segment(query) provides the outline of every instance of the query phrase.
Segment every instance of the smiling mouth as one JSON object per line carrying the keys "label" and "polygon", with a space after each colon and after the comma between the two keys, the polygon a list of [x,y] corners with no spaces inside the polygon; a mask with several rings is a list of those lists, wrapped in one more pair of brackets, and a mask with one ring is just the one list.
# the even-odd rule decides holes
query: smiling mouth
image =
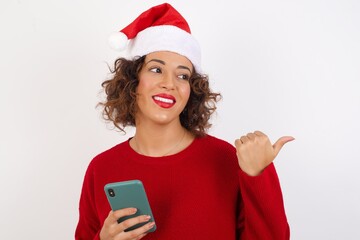
{"label": "smiling mouth", "polygon": [[153,98],[154,100],[162,102],[171,104],[175,103],[175,101],[171,99],[160,97],[158,96],[154,96]]}
{"label": "smiling mouth", "polygon": [[168,108],[172,107],[175,103],[176,102],[175,99],[173,99],[157,96],[153,96],[153,99],[156,104],[163,108]]}

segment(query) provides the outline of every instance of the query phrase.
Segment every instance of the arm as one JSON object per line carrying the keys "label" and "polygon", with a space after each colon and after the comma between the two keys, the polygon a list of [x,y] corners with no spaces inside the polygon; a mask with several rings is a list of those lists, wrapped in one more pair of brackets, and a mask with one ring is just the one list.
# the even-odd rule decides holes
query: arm
{"label": "arm", "polygon": [[267,240],[286,240],[290,239],[290,232],[284,208],[282,194],[277,174],[274,165],[270,164],[259,176],[253,177],[248,175],[240,169],[239,172],[239,179],[241,191],[242,203],[238,224],[239,232],[239,239],[244,240],[256,239]]}
{"label": "arm", "polygon": [[[76,229],[75,236],[75,240],[83,240],[118,239],[116,240],[126,239],[130,240],[134,239],[138,240],[146,236],[148,230],[154,226],[153,221],[133,230],[125,232],[126,229],[140,223],[147,222],[149,221],[149,216],[142,215],[128,219],[120,223],[117,220],[125,216],[133,215],[136,211],[136,209],[130,208],[121,209],[116,211],[111,211],[103,223],[99,218],[95,202],[94,175],[91,163],[85,175],[80,201],[79,212],[79,221]],[[103,192],[96,194],[104,194]]]}
{"label": "arm", "polygon": [[241,169],[239,172],[239,179],[241,191],[242,203],[239,219],[239,239],[266,239],[285,240],[289,239],[289,229],[283,204],[283,200],[279,180],[273,164],[271,164],[283,146],[288,142],[295,139],[291,137],[281,137],[273,146],[266,135],[258,131],[246,135],[235,141],[238,162]]}
{"label": "arm", "polygon": [[89,166],[84,179],[79,205],[79,219],[77,227],[75,233],[75,240],[100,240],[99,236],[101,225],[96,211],[93,182],[93,174],[91,170],[91,166]]}

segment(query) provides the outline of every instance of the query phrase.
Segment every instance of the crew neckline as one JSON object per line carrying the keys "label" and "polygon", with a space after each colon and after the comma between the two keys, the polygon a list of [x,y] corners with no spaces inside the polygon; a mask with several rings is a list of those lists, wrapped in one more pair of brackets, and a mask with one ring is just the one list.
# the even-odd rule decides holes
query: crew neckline
{"label": "crew neckline", "polygon": [[151,164],[155,163],[162,164],[170,164],[176,161],[178,161],[182,159],[186,159],[187,156],[189,156],[189,153],[194,152],[195,149],[197,149],[197,146],[200,140],[207,137],[207,135],[203,137],[195,137],[193,141],[191,142],[189,146],[177,153],[165,156],[154,157],[152,156],[148,156],[140,154],[133,149],[130,145],[130,140],[134,137],[130,137],[126,142],[126,145],[127,151],[129,154],[129,158],[134,161],[139,162],[146,164]]}

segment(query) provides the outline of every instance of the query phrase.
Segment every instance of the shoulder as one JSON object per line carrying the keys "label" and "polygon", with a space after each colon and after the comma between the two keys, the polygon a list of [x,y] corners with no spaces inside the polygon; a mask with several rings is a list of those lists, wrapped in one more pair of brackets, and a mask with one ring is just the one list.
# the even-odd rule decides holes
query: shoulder
{"label": "shoulder", "polygon": [[199,153],[201,157],[201,159],[205,161],[205,165],[210,166],[215,166],[219,174],[228,174],[235,178],[232,179],[237,179],[237,171],[239,167],[235,147],[228,142],[224,140],[211,135],[207,135],[196,140],[198,141],[197,148]]}
{"label": "shoulder", "polygon": [[233,145],[228,142],[224,140],[211,135],[206,135],[203,137],[199,138],[199,141],[209,145],[210,146],[218,148],[230,149],[234,150],[236,148]]}
{"label": "shoulder", "polygon": [[234,146],[228,142],[224,140],[211,135],[205,135],[204,137],[198,138],[198,142],[208,151],[212,153],[219,153],[228,155],[235,156],[236,152],[236,150]]}
{"label": "shoulder", "polygon": [[114,161],[114,159],[119,159],[120,155],[125,153],[129,151],[128,149],[129,143],[128,145],[128,140],[125,141],[114,146],[100,153],[94,157],[91,161],[89,165],[89,168],[96,168],[102,165],[110,166]]}

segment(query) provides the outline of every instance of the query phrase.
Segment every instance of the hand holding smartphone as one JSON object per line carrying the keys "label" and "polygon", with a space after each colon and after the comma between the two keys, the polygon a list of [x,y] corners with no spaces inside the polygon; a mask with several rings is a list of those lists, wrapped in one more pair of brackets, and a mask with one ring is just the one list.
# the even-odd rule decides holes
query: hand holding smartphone
{"label": "hand holding smartphone", "polygon": [[[132,207],[137,209],[137,211],[134,215],[128,216],[123,217],[117,220],[119,223],[127,219],[142,215],[147,215],[151,216],[149,223],[150,222],[155,222],[155,220],[150,207],[144,187],[140,180],[130,180],[126,181],[106,184],[104,188],[107,198],[111,207],[113,211],[121,209],[126,208]],[[146,222],[137,224],[125,230],[126,231],[130,231],[142,226],[146,224]],[[148,232],[152,232],[156,230],[156,225],[148,231]]]}

